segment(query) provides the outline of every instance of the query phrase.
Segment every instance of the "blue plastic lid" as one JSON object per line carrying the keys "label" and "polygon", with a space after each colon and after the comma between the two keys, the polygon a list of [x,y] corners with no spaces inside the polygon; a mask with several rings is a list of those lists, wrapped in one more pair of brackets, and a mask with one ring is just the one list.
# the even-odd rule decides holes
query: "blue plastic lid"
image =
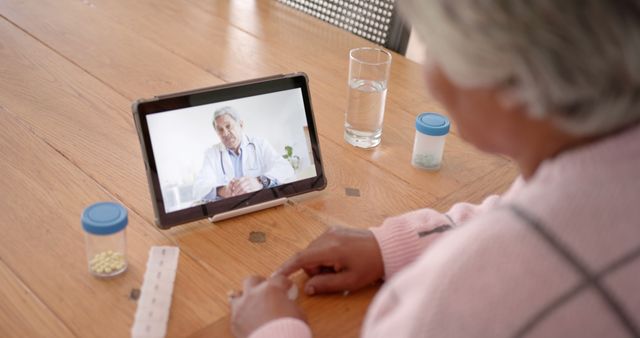
{"label": "blue plastic lid", "polygon": [[421,133],[433,136],[440,136],[448,134],[450,127],[450,123],[447,117],[439,114],[430,112],[421,113],[421,114],[417,116],[416,121],[416,129]]}
{"label": "blue plastic lid", "polygon": [[128,214],[126,209],[120,204],[112,202],[98,202],[84,209],[81,218],[82,225],[85,231],[97,235],[107,235],[115,233],[125,228],[128,222]]}

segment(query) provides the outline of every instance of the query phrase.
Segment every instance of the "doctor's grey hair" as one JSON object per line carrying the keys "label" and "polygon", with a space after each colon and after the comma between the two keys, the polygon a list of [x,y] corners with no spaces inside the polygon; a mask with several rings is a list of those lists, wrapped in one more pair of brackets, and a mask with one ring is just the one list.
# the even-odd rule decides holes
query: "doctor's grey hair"
{"label": "doctor's grey hair", "polygon": [[522,104],[532,117],[543,119],[549,118],[561,129],[576,135],[598,135],[623,128],[640,120],[640,0],[399,0],[400,11],[411,23],[426,47],[426,58],[441,68],[451,81],[462,87],[492,87],[504,89],[504,104]]}
{"label": "doctor's grey hair", "polygon": [[216,122],[215,122],[218,117],[225,115],[229,115],[231,118],[237,122],[240,122],[241,120],[239,115],[236,111],[236,110],[231,107],[227,106],[218,109],[214,112],[213,121],[212,123],[214,128],[216,127]]}

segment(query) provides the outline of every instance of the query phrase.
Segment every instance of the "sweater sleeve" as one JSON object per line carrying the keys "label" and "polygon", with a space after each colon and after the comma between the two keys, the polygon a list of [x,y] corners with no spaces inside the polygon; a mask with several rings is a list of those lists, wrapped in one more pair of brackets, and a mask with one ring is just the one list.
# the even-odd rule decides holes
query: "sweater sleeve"
{"label": "sweater sleeve", "polygon": [[467,203],[457,203],[446,213],[441,213],[429,208],[422,209],[386,219],[381,226],[370,229],[373,233],[381,249],[385,272],[385,278],[389,278],[416,259],[431,243],[439,238],[443,232],[463,223],[477,215],[482,213],[496,205],[501,198],[497,195],[491,195],[478,205]]}
{"label": "sweater sleeve", "polygon": [[312,336],[311,331],[308,325],[300,319],[287,317],[273,320],[261,326],[250,335],[249,338],[311,338]]}

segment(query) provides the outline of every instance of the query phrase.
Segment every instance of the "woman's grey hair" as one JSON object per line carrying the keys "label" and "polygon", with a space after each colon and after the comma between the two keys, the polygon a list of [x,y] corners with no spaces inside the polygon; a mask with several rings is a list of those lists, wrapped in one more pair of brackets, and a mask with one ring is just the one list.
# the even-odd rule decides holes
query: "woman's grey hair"
{"label": "woman's grey hair", "polygon": [[238,122],[240,121],[240,117],[236,110],[231,107],[227,106],[218,109],[214,112],[213,121],[212,123],[214,128],[216,127],[216,119],[221,116],[225,115],[229,115],[232,119]]}
{"label": "woman's grey hair", "polygon": [[505,89],[505,102],[512,104],[523,104],[533,118],[551,118],[559,128],[576,135],[597,135],[619,129],[640,120],[640,0],[399,0],[399,6],[427,47],[427,58],[438,64],[454,83],[467,87],[497,86]]}

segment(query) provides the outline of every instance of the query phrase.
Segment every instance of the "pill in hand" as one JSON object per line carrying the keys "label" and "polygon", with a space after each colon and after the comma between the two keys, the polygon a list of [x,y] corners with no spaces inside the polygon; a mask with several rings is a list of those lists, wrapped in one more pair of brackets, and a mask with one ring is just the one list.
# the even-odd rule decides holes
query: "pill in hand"
{"label": "pill in hand", "polygon": [[299,290],[298,292],[298,288],[296,284],[292,284],[287,293],[288,298],[291,300],[296,300],[298,296]]}

